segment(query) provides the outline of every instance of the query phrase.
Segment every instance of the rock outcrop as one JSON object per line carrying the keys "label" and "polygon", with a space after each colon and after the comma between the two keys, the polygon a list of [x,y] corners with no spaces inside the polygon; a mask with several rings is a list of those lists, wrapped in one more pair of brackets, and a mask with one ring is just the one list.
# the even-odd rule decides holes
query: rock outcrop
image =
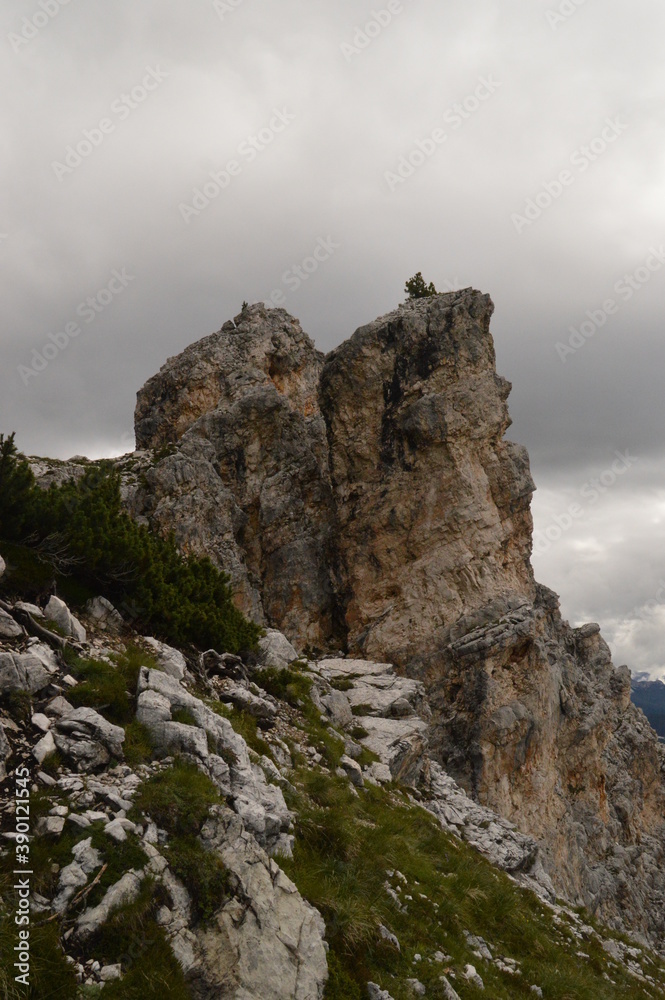
{"label": "rock outcrop", "polygon": [[133,509],[163,531],[173,531],[182,550],[209,555],[230,574],[239,607],[256,620],[266,624],[276,623],[301,644],[322,645],[337,631],[331,572],[333,525],[332,493],[328,476],[325,426],[316,397],[323,357],[296,321],[283,311],[252,306],[219,331],[168,362],[138,393],[136,431],[138,448],[155,448],[162,459],[144,470],[148,488],[137,493],[132,502]]}
{"label": "rock outcrop", "polygon": [[[525,450],[503,438],[510,423],[506,402],[511,385],[497,374],[489,324],[493,306],[487,295],[469,289],[407,303],[363,328],[324,358],[289,314],[255,305],[166,365],[139,393],[136,415],[138,454],[123,467],[128,507],[161,530],[172,530],[184,551],[206,552],[230,573],[242,608],[265,625],[282,630],[294,645],[396,664],[401,672],[425,684],[434,716],[428,720],[431,753],[466,791],[542,844],[544,862],[558,890],[607,919],[660,939],[664,931],[665,757],[644,717],[630,705],[629,671],[615,668],[596,627],[573,630],[560,618],[556,596],[535,582],[530,562],[532,523],[528,504],[534,487]],[[387,727],[414,728],[398,707],[389,718],[379,712],[363,723],[379,744]],[[406,750],[403,774],[413,765]]]}

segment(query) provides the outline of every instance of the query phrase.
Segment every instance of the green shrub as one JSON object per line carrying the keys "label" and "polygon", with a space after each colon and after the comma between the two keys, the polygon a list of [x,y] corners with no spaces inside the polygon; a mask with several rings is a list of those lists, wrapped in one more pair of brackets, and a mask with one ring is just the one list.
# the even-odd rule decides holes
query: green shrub
{"label": "green shrub", "polygon": [[[6,440],[0,434],[0,540],[20,543],[38,552],[58,578],[73,576],[84,594],[101,589],[117,605],[130,608],[132,617],[169,641],[238,652],[255,647],[261,629],[246,619],[234,605],[228,576],[218,570],[208,558],[182,557],[172,537],[163,538],[133,520],[122,507],[119,475],[111,462],[101,462],[89,467],[80,478],[39,490],[25,459],[16,452],[13,436]],[[6,584],[16,588],[17,580],[10,574]]]}
{"label": "green shrub", "polygon": [[18,453],[15,443],[15,434],[11,433],[6,439],[4,434],[0,434],[0,536],[10,539],[20,537],[33,518],[32,503],[34,499],[34,476],[25,457]]}
{"label": "green shrub", "polygon": [[405,290],[410,300],[433,296],[437,294],[434,284],[431,282],[427,285],[420,271],[405,283]]}
{"label": "green shrub", "polygon": [[312,681],[302,673],[290,668],[279,670],[272,668],[266,668],[255,672],[252,678],[258,686],[273,696],[287,702],[295,707],[301,706],[304,701],[309,699]]}
{"label": "green shrub", "polygon": [[150,778],[139,787],[130,816],[138,820],[142,814],[149,815],[159,826],[175,837],[186,837],[198,834],[209,812],[210,807],[223,801],[213,782],[194,765],[177,759],[173,766]]}

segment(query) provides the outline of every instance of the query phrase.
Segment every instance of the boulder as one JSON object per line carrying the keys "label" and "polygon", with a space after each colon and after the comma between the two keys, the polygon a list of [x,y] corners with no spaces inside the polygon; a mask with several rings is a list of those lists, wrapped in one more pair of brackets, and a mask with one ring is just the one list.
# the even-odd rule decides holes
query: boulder
{"label": "boulder", "polygon": [[54,675],[59,672],[59,666],[58,655],[55,650],[37,638],[32,637],[28,641],[30,654],[38,659],[43,666],[50,674]]}
{"label": "boulder", "polygon": [[87,875],[78,862],[74,861],[65,867],[60,873],[57,893],[53,900],[52,905],[53,909],[58,913],[62,914],[66,909],[69,902],[76,893],[76,892],[87,884]]}
{"label": "boulder", "polygon": [[38,742],[33,749],[33,755],[39,764],[42,764],[45,759],[57,749],[52,731],[48,731]]}
{"label": "boulder", "polygon": [[145,640],[151,647],[154,651],[160,668],[170,676],[180,680],[184,679],[187,667],[186,661],[184,655],[178,650],[152,637],[146,637]]}
{"label": "boulder", "polygon": [[111,758],[122,759],[123,755],[122,744],[125,738],[125,733],[123,729],[110,723],[94,710],[87,707],[75,708],[70,714],[58,718],[54,725],[54,738],[57,749],[73,762],[78,771],[94,770],[109,763]]}
{"label": "boulder", "polygon": [[366,714],[388,717],[402,717],[419,713],[423,715],[428,713],[425,689],[421,682],[396,675],[393,665],[353,659],[326,659],[316,663],[314,669],[329,680],[342,680],[351,679],[352,687],[344,693],[351,709],[366,706]]}
{"label": "boulder", "polygon": [[352,784],[358,787],[363,787],[364,783],[362,775],[362,770],[359,764],[351,758],[346,755],[342,755],[340,762],[340,768],[345,772]]}
{"label": "boulder", "polygon": [[191,754],[205,761],[209,754],[206,731],[199,727],[171,721],[150,723],[150,731],[155,753],[158,758],[180,754]]}
{"label": "boulder", "polygon": [[95,622],[98,628],[114,633],[120,632],[124,626],[124,622],[122,616],[108,600],[102,596],[98,596],[88,601],[85,607],[86,612]]}
{"label": "boulder", "polygon": [[231,680],[227,680],[220,694],[222,700],[231,702],[235,707],[261,720],[265,723],[273,723],[277,714],[277,709],[271,702],[249,690],[248,686]]}
{"label": "boulder", "polygon": [[367,995],[370,1000],[393,1000],[391,994],[387,991],[382,990],[380,986],[373,982],[369,981],[367,984]]}
{"label": "boulder", "polygon": [[102,927],[114,910],[135,900],[138,895],[143,877],[143,873],[130,869],[113,885],[106,892],[102,900],[97,906],[84,910],[76,920],[76,935],[83,940],[89,937]]}
{"label": "boulder", "polygon": [[45,617],[53,621],[62,631],[65,635],[74,639],[80,642],[85,642],[87,637],[86,630],[77,619],[70,611],[64,601],[52,595],[44,610]]}
{"label": "boulder", "polygon": [[17,638],[23,635],[24,630],[14,619],[10,614],[0,608],[0,638],[8,639]]}
{"label": "boulder", "polygon": [[280,631],[268,628],[265,634],[259,641],[259,658],[262,666],[277,669],[283,669],[298,657],[298,653],[286,637]]}
{"label": "boulder", "polygon": [[230,678],[234,680],[247,680],[247,670],[241,658],[231,653],[220,654],[211,648],[200,655],[200,665],[206,677],[215,677]]}
{"label": "boulder", "polygon": [[443,989],[445,1000],[461,1000],[460,996],[454,989],[446,976],[441,976],[440,979]]}
{"label": "boulder", "polygon": [[346,693],[333,689],[329,692],[320,696],[320,700],[335,726],[344,727],[352,724],[354,718],[349,700]]}
{"label": "boulder", "polygon": [[31,615],[35,619],[44,619],[44,612],[36,605],[28,602],[21,601],[17,601],[14,606],[16,609],[24,611]]}
{"label": "boulder", "polygon": [[296,887],[247,832],[241,819],[227,808],[214,807],[202,830],[201,838],[205,846],[219,854],[231,877],[234,897],[224,902],[208,929],[199,928],[195,931],[200,954],[198,967],[190,971],[197,995],[215,996],[224,995],[235,998],[259,997],[263,1000],[321,1000],[327,976],[325,925],[322,916],[302,898]]}
{"label": "boulder", "polygon": [[32,653],[18,654],[7,652],[0,652],[0,694],[23,690],[33,694],[42,690],[51,682],[51,676],[38,657]]}

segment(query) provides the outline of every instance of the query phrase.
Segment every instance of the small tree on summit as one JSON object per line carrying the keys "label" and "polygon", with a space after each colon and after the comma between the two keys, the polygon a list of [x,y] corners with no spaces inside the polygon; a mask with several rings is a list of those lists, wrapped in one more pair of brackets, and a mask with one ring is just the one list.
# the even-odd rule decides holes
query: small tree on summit
{"label": "small tree on summit", "polygon": [[428,285],[424,279],[420,270],[416,275],[407,281],[405,285],[405,290],[409,300],[414,299],[418,299],[432,296],[438,294],[432,281]]}

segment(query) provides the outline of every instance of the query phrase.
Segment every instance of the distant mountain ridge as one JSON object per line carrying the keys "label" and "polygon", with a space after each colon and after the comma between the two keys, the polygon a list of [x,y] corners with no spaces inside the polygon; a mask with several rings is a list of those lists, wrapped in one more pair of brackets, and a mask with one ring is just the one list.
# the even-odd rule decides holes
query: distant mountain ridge
{"label": "distant mountain ridge", "polygon": [[631,680],[631,701],[643,711],[653,728],[657,733],[661,741],[665,741],[665,683],[659,679],[652,680],[647,672],[641,672],[634,675]]}

